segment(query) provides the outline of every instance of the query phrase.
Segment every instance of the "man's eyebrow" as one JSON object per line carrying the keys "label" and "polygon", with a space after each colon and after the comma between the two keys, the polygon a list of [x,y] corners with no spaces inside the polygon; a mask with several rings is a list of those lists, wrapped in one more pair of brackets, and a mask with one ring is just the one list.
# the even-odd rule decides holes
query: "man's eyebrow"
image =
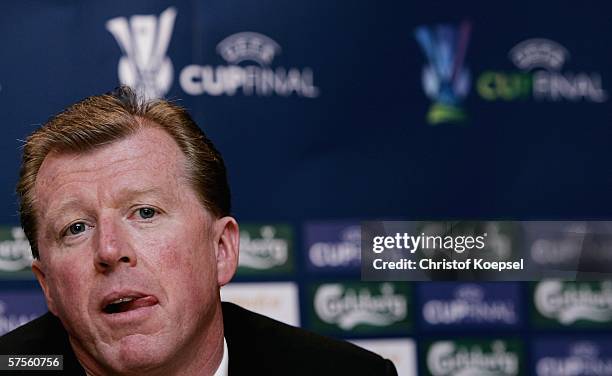
{"label": "man's eyebrow", "polygon": [[80,209],[82,205],[78,199],[74,198],[71,198],[64,200],[58,205],[53,207],[46,212],[46,217],[54,218],[72,209]]}
{"label": "man's eyebrow", "polygon": [[[163,190],[158,187],[152,187],[150,188],[125,188],[118,191],[114,196],[120,201],[124,201],[136,198],[140,196],[153,195],[163,195]],[[83,210],[83,204],[82,199],[72,197],[62,201],[59,205],[52,207],[46,214],[47,217],[54,218],[72,209]]]}
{"label": "man's eyebrow", "polygon": [[120,190],[114,195],[117,200],[121,201],[130,200],[142,196],[152,195],[157,196],[161,196],[165,193],[161,188],[157,187],[143,188],[137,188],[127,187]]}

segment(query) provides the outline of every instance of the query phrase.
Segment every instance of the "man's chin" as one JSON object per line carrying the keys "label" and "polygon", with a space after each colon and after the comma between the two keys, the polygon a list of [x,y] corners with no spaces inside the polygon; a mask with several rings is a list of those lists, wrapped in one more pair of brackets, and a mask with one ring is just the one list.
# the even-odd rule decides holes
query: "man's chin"
{"label": "man's chin", "polygon": [[159,369],[163,364],[168,364],[168,360],[171,356],[167,343],[161,343],[150,336],[139,334],[135,334],[126,336],[110,344],[104,344],[99,350],[98,355],[91,359],[95,364],[93,366],[87,362],[80,362],[87,368],[101,368],[103,373],[129,375],[133,374],[137,375],[152,374],[154,370]]}

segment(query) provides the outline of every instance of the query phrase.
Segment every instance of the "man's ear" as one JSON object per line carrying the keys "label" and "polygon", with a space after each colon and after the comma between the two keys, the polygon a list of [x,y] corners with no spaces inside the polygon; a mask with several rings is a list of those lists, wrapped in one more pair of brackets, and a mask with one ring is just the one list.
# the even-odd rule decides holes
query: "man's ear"
{"label": "man's ear", "polygon": [[215,220],[214,225],[214,238],[216,254],[218,286],[222,286],[228,283],[234,275],[238,264],[239,250],[239,228],[236,220],[232,217],[227,216]]}
{"label": "man's ear", "polygon": [[34,259],[32,263],[32,270],[42,289],[47,303],[48,308],[53,314],[57,315],[55,308],[54,303],[49,291],[46,278],[46,275],[44,271],[44,267],[39,259]]}

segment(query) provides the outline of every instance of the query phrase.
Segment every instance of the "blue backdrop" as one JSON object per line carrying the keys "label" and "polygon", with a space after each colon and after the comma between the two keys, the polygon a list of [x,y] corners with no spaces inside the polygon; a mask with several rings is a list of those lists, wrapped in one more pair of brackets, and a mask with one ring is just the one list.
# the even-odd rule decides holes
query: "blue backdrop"
{"label": "blue backdrop", "polygon": [[[0,110],[3,134],[0,138],[0,223],[7,229],[18,224],[15,188],[18,174],[21,140],[53,114],[85,96],[107,92],[122,82],[144,89],[147,95],[174,99],[186,107],[221,151],[228,167],[233,196],[233,213],[243,223],[284,223],[292,227],[296,267],[278,275],[238,276],[238,281],[263,280],[297,281],[300,291],[302,324],[310,326],[308,287],[323,281],[358,281],[354,259],[319,272],[307,261],[311,235],[374,219],[566,219],[610,219],[612,215],[612,125],[611,121],[612,59],[609,38],[612,33],[611,6],[606,2],[517,1],[513,2],[275,1],[25,1],[0,4]],[[530,285],[508,285],[520,315],[511,331],[500,327],[501,334],[518,334],[529,354],[532,337],[540,335],[530,320]],[[409,333],[421,347],[430,326],[418,318],[419,298],[427,288],[412,283],[414,321]],[[0,286],[5,291],[32,287],[27,274],[4,274]],[[479,329],[468,324],[465,332],[437,330],[436,335],[492,334],[489,325]],[[598,325],[598,334],[610,339],[612,319]],[[331,229],[317,230],[316,223],[331,223]],[[553,328],[543,334],[568,334]]]}

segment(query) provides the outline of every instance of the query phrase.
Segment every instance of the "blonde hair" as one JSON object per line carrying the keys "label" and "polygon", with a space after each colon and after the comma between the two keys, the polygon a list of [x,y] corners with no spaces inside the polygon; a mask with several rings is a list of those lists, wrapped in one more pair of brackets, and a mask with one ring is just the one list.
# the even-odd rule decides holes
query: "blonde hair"
{"label": "blonde hair", "polygon": [[165,100],[144,101],[133,90],[126,86],[122,86],[109,93],[88,97],[70,106],[52,118],[27,138],[24,148],[17,193],[20,201],[20,212],[21,224],[30,243],[34,258],[40,258],[36,240],[36,200],[34,189],[39,169],[47,155],[52,152],[86,152],[124,138],[145,127],[157,127],[167,132],[176,142],[186,158],[188,178],[205,207],[217,217],[229,215],[231,203],[229,186],[225,167],[222,157],[211,142],[192,119],[184,108]]}

